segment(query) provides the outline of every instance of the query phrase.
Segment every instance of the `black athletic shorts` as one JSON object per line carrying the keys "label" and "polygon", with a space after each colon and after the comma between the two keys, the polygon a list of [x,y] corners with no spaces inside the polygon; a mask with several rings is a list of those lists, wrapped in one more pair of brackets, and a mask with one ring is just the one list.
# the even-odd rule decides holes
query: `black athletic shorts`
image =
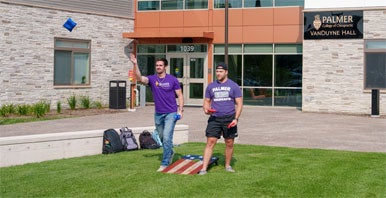
{"label": "black athletic shorts", "polygon": [[237,125],[228,129],[227,126],[227,125],[231,123],[235,117],[235,115],[230,115],[228,116],[220,117],[210,116],[208,120],[208,124],[206,130],[206,136],[209,137],[215,137],[219,139],[221,136],[221,135],[225,138],[234,138],[238,136],[237,129]]}

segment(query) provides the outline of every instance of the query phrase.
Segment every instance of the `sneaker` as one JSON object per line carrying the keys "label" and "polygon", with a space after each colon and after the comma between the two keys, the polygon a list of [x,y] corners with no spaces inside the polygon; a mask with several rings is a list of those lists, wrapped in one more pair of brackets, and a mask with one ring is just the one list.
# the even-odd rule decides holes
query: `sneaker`
{"label": "sneaker", "polygon": [[204,175],[208,172],[205,170],[200,170],[198,173],[198,175]]}
{"label": "sneaker", "polygon": [[229,166],[224,169],[228,172],[232,172],[233,173],[236,171],[230,166]]}
{"label": "sneaker", "polygon": [[167,166],[163,166],[161,165],[157,171],[158,172],[162,172],[165,168],[166,170]]}

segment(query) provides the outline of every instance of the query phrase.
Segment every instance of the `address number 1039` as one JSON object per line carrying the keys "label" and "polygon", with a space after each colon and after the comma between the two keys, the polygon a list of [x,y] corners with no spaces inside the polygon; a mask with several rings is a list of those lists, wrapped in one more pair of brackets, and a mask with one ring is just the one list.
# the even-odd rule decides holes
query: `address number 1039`
{"label": "address number 1039", "polygon": [[180,47],[180,51],[183,52],[194,52],[195,48],[194,45],[183,45],[181,46]]}

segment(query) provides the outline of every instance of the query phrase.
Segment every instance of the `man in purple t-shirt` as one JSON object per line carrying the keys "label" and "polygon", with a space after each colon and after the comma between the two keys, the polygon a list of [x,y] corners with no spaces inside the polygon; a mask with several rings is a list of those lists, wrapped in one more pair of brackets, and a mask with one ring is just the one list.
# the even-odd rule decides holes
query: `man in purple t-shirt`
{"label": "man in purple t-shirt", "polygon": [[228,77],[228,66],[224,63],[219,63],[216,67],[216,76],[217,80],[208,85],[206,89],[203,107],[204,113],[210,115],[206,131],[207,143],[204,151],[203,162],[203,166],[199,173],[201,175],[207,174],[207,168],[213,152],[213,149],[221,135],[223,136],[226,144],[225,153],[225,170],[229,172],[235,172],[231,165],[230,166],[233,153],[234,138],[238,136],[237,129],[237,123],[242,111],[243,104],[241,91],[239,86]]}
{"label": "man in purple t-shirt", "polygon": [[[147,76],[141,76],[138,66],[136,58],[132,53],[130,59],[134,66],[135,76],[139,82],[145,85],[149,85],[152,92],[155,105],[155,112],[154,117],[156,130],[158,131],[163,148],[163,157],[158,172],[162,171],[172,162],[174,153],[173,148],[173,138],[174,128],[177,120],[175,117],[178,113],[182,119],[183,115],[183,108],[184,104],[182,91],[179,83],[177,79],[173,76],[166,73],[166,66],[168,66],[168,62],[165,58],[161,58],[156,60],[156,74]],[[178,105],[175,96],[177,95],[178,99]]]}

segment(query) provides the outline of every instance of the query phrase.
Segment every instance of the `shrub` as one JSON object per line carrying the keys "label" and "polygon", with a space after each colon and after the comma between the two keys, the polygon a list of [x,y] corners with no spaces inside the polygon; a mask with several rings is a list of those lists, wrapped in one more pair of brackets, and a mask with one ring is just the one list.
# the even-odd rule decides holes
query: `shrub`
{"label": "shrub", "polygon": [[46,114],[47,110],[47,104],[45,102],[41,101],[40,102],[33,104],[33,113],[37,119],[38,118],[42,117]]}
{"label": "shrub", "polygon": [[24,116],[29,114],[31,107],[30,105],[26,104],[21,104],[20,106],[19,104],[16,108],[17,114],[21,116]]}
{"label": "shrub", "polygon": [[0,115],[3,117],[7,117],[8,115],[8,113],[6,105],[2,105],[0,108]]}
{"label": "shrub", "polygon": [[89,96],[81,96],[80,99],[81,104],[82,108],[89,109],[90,107],[90,100]]}
{"label": "shrub", "polygon": [[94,104],[95,108],[100,109],[104,108],[103,107],[102,102],[100,101],[94,101]]}
{"label": "shrub", "polygon": [[58,101],[57,104],[57,109],[56,110],[58,114],[60,114],[62,110],[61,101]]}
{"label": "shrub", "polygon": [[13,104],[4,104],[6,105],[2,105],[0,109],[0,114],[2,117],[6,117],[10,115],[10,114],[14,114],[16,112],[15,107]]}
{"label": "shrub", "polygon": [[75,95],[73,95],[68,98],[67,99],[68,105],[69,105],[71,110],[74,110],[76,107],[77,99]]}
{"label": "shrub", "polygon": [[42,101],[43,105],[44,105],[45,113],[49,113],[51,109],[50,110],[50,105],[51,105],[49,101]]}

